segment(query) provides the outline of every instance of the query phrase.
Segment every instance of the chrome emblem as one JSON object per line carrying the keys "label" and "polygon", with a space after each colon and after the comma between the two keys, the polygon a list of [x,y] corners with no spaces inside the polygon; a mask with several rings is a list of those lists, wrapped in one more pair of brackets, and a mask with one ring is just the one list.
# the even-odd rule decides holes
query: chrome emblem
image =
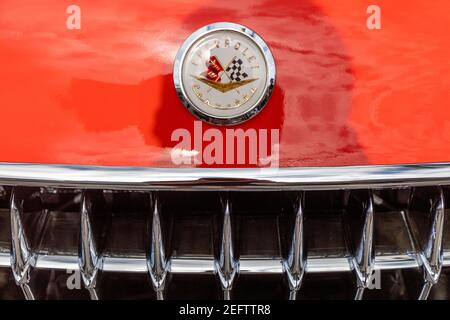
{"label": "chrome emblem", "polygon": [[173,75],[175,88],[179,97],[188,110],[202,120],[213,124],[224,125],[231,125],[243,122],[251,118],[261,111],[268,101],[272,92],[275,81],[275,63],[270,50],[265,42],[253,31],[244,26],[232,23],[215,23],[197,30],[183,43],[176,56]]}

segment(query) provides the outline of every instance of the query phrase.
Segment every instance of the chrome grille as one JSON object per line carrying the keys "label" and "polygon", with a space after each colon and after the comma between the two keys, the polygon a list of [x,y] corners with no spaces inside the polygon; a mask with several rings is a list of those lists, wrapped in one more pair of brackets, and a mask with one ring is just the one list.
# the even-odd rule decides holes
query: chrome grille
{"label": "chrome grille", "polygon": [[[373,185],[323,185],[312,188],[301,184],[285,185],[279,191],[276,184],[222,179],[190,184],[172,182],[174,191],[160,184],[136,188],[135,184],[110,188],[97,185],[43,180],[40,188],[37,181],[1,179],[0,196],[0,288],[4,298],[21,298],[33,299],[82,297],[93,299],[111,298],[180,299],[206,298],[213,299],[251,299],[255,298],[304,299],[316,298],[361,299],[391,298],[396,299],[450,299],[447,281],[447,268],[450,264],[450,250],[449,225],[445,208],[450,189],[444,184],[424,181],[394,184],[378,181]],[[73,272],[80,272],[81,291],[67,289],[67,280]],[[376,281],[380,281],[381,288],[372,288]]]}

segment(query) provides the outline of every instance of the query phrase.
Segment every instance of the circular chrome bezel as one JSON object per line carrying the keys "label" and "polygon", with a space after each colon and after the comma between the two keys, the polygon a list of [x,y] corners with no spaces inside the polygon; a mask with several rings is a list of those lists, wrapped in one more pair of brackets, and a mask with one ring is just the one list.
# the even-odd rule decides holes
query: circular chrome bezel
{"label": "circular chrome bezel", "polygon": [[[218,22],[203,27],[194,32],[184,42],[177,53],[174,64],[173,75],[174,85],[178,96],[187,109],[199,119],[212,124],[219,125],[235,125],[246,121],[257,115],[266,105],[272,93],[275,84],[276,70],[274,58],[268,46],[262,38],[254,31],[244,26],[238,24],[227,22]],[[256,44],[263,54],[267,68],[267,75],[265,89],[258,100],[251,109],[244,113],[230,118],[214,117],[206,114],[198,108],[195,105],[186,94],[182,79],[183,62],[188,51],[196,41],[212,32],[218,31],[230,31],[237,32],[247,37]]]}

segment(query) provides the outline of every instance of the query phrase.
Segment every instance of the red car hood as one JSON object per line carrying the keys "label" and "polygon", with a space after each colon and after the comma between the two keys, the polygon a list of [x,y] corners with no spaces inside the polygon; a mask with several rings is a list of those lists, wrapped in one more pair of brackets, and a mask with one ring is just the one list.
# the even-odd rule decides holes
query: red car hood
{"label": "red car hood", "polygon": [[[239,0],[131,1],[77,1],[82,13],[81,30],[68,30],[65,25],[67,2],[56,0],[0,0],[0,162],[21,162],[96,165],[173,167],[170,154],[176,142],[171,141],[171,133],[178,128],[185,128],[192,132],[195,118],[183,107],[174,90],[172,77],[173,61],[179,47],[192,32],[205,25],[219,21],[235,22],[250,27],[263,37],[272,50],[277,65],[277,83],[271,99],[262,113],[237,128],[280,129],[280,165],[284,167],[389,164],[450,161],[450,111],[448,107],[450,79],[450,37],[448,26],[449,1],[377,0],[382,12],[382,30],[370,30],[366,28],[367,8],[372,2],[363,0],[259,0],[248,2]],[[203,124],[204,131],[214,126]]]}

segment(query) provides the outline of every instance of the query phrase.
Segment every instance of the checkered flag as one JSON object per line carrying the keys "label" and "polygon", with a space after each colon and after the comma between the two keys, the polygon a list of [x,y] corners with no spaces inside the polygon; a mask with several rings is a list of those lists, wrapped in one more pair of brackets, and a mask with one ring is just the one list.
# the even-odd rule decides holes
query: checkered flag
{"label": "checkered flag", "polygon": [[229,64],[226,70],[227,73],[232,82],[238,82],[248,77],[248,73],[242,72],[242,67],[241,67],[243,63],[241,59],[235,57]]}

